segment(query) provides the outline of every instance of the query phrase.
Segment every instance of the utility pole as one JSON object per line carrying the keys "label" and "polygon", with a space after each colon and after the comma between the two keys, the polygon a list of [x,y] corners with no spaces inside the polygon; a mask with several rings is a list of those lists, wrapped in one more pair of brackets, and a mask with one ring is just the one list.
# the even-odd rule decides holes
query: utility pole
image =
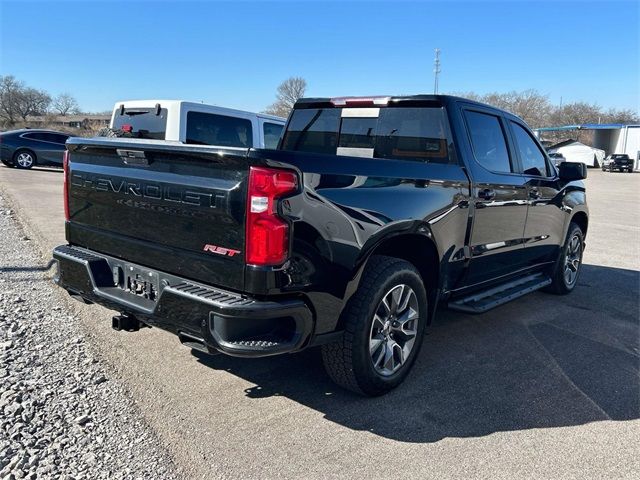
{"label": "utility pole", "polygon": [[440,64],[441,66],[440,59],[440,49],[436,47],[435,51],[434,68],[434,94],[438,94],[439,86],[439,75],[441,71]]}

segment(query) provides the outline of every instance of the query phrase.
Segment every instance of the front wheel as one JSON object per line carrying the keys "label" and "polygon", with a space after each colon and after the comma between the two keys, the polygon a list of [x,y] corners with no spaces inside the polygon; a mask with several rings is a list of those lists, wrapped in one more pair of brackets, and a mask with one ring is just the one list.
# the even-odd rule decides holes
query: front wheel
{"label": "front wheel", "polygon": [[572,222],[569,227],[568,233],[557,264],[555,272],[552,277],[552,283],[545,289],[549,292],[562,295],[572,292],[576,285],[581,269],[584,244],[584,234],[578,225]]}
{"label": "front wheel", "polygon": [[323,346],[322,353],[324,364],[328,374],[340,386],[358,393],[370,396],[382,395],[399,385],[406,377],[415,361],[421,346],[427,319],[427,294],[420,274],[412,264],[400,259],[383,256],[373,256],[366,267],[359,288],[350,300],[342,316],[345,332],[341,341]]}

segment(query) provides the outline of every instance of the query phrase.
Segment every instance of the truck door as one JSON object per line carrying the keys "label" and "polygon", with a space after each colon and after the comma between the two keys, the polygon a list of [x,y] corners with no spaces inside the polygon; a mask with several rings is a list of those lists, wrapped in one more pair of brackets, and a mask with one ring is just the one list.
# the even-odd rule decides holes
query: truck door
{"label": "truck door", "polygon": [[472,201],[474,202],[474,211],[469,246],[470,262],[464,286],[472,286],[516,271],[525,265],[523,258],[523,238],[527,213],[527,190],[524,177],[520,174],[517,162],[507,140],[505,120],[495,111],[474,106],[463,109],[463,115],[467,130],[471,149],[471,158],[468,163],[473,175]]}
{"label": "truck door", "polygon": [[524,235],[525,255],[528,266],[534,266],[553,261],[557,258],[559,248],[564,242],[564,226],[567,214],[562,209],[562,201],[559,180],[540,146],[526,127],[522,124],[513,120],[508,121],[517,155],[520,161],[528,192],[528,211]]}

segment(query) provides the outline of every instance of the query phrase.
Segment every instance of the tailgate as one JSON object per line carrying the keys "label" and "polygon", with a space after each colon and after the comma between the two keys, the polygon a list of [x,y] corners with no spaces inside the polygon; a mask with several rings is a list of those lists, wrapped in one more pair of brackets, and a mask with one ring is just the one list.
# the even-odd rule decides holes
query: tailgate
{"label": "tailgate", "polygon": [[178,145],[129,139],[71,138],[67,143],[69,153],[69,221],[67,225],[67,239],[70,243],[169,273],[240,291],[244,285],[244,258],[246,182],[248,174],[247,149],[237,149]]}

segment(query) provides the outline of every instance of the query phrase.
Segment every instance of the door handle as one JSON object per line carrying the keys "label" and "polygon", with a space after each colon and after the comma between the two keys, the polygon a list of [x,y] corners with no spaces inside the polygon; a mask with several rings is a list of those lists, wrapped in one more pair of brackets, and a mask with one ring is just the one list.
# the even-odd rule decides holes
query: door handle
{"label": "door handle", "polygon": [[496,194],[495,190],[486,188],[484,189],[483,189],[478,192],[478,196],[480,199],[487,200],[492,200],[495,198]]}

